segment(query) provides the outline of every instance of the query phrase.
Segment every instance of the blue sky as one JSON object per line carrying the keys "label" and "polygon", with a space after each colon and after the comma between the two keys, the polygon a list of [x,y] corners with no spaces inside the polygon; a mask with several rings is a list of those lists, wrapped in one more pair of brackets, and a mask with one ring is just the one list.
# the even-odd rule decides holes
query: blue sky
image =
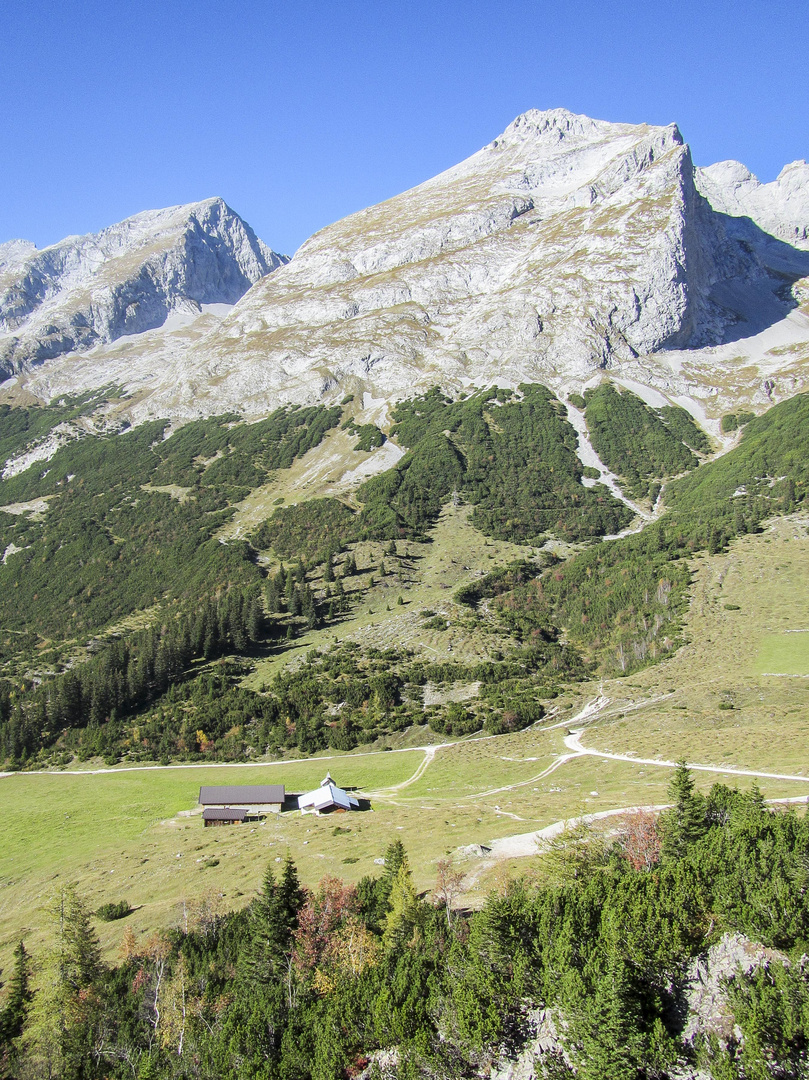
{"label": "blue sky", "polygon": [[291,253],[313,230],[407,188],[472,154],[527,108],[564,107],[609,121],[678,123],[699,165],[736,157],[767,181],[792,159],[809,157],[809,87],[805,62],[809,5],[767,0],[643,0],[557,0],[398,0],[228,0],[137,0],[3,0],[0,10],[0,100],[3,104],[0,170],[0,241],[21,236],[43,247],[70,233],[91,232],[141,210],[221,195],[275,249]]}

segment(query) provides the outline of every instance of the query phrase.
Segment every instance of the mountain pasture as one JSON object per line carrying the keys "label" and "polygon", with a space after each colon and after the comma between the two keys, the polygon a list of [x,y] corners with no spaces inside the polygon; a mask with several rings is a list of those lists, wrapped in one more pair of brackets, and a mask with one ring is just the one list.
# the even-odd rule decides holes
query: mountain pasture
{"label": "mountain pasture", "polygon": [[809,677],[809,630],[803,631],[787,631],[783,633],[767,634],[761,638],[755,667],[758,675]]}

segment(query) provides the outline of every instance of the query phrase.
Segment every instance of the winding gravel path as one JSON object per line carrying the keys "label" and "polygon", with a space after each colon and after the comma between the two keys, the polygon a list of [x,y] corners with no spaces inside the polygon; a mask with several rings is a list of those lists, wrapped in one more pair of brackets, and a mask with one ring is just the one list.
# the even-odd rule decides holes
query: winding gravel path
{"label": "winding gravel path", "polygon": [[[543,844],[553,839],[566,830],[580,825],[646,810],[661,811],[669,804],[655,804],[646,806],[632,806],[591,813],[557,821],[538,830],[499,838],[490,842],[480,865],[473,871],[468,880],[469,886],[474,883],[488,864],[505,859],[531,856],[537,854]],[[631,754],[616,754],[583,746],[581,742],[583,729],[572,730],[564,739],[564,744],[570,752],[559,756],[552,765],[530,780],[481,793],[473,798],[509,791],[543,778],[571,760],[589,756],[630,763],[670,769],[677,768],[678,762],[659,759],[639,758]],[[809,784],[809,777],[797,775],[688,762],[689,770],[729,775],[781,780]],[[569,730],[571,724],[596,717],[609,705],[609,700],[602,695],[588,703],[572,720],[565,723]],[[808,803],[808,793],[797,796],[765,800],[773,804]]]}
{"label": "winding gravel path", "polygon": [[[573,730],[564,740],[565,746],[574,753],[565,756],[566,760],[580,756],[592,756],[636,764],[641,764],[671,769],[677,767],[678,762],[656,759],[640,758],[632,754],[617,754],[582,746],[580,742],[583,730]],[[805,776],[744,769],[728,766],[687,762],[688,768],[693,771],[698,771],[799,782],[809,784],[809,777]]]}

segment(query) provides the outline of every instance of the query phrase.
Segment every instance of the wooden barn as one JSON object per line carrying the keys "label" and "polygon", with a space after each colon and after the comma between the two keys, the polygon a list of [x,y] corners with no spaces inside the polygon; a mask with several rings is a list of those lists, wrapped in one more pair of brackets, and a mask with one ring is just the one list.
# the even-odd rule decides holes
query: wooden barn
{"label": "wooden barn", "polygon": [[203,822],[205,827],[229,825],[244,822],[247,816],[247,811],[243,809],[236,809],[224,807],[206,807],[203,811]]}
{"label": "wooden barn", "polygon": [[205,827],[240,823],[249,818],[255,819],[268,813],[280,813],[286,797],[285,785],[245,785],[243,786],[201,786],[198,800],[203,809],[203,820]]}

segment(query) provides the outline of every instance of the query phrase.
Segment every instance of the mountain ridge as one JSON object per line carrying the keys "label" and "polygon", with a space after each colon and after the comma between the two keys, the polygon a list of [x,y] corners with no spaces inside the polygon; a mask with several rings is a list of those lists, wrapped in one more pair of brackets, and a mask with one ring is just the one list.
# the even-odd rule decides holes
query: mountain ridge
{"label": "mountain ridge", "polygon": [[[555,109],[527,111],[471,157],[412,189],[319,230],[271,275],[259,275],[229,311],[203,312],[174,303],[178,318],[110,341],[92,338],[90,352],[65,354],[0,387],[7,401],[19,386],[43,400],[112,383],[125,387],[131,402],[120,407],[133,422],[165,416],[181,421],[230,409],[257,417],[284,403],[310,404],[361,390],[375,399],[391,399],[437,383],[452,393],[473,385],[541,380],[560,393],[579,391],[606,368],[617,378],[649,386],[703,420],[733,405],[761,405],[803,387],[809,355],[809,319],[799,308],[809,294],[809,241],[809,168],[793,162],[773,184],[761,185],[744,167],[726,163],[695,169],[679,128],[610,123]],[[54,350],[45,334],[37,360]],[[787,373],[776,386],[772,370]]]}

